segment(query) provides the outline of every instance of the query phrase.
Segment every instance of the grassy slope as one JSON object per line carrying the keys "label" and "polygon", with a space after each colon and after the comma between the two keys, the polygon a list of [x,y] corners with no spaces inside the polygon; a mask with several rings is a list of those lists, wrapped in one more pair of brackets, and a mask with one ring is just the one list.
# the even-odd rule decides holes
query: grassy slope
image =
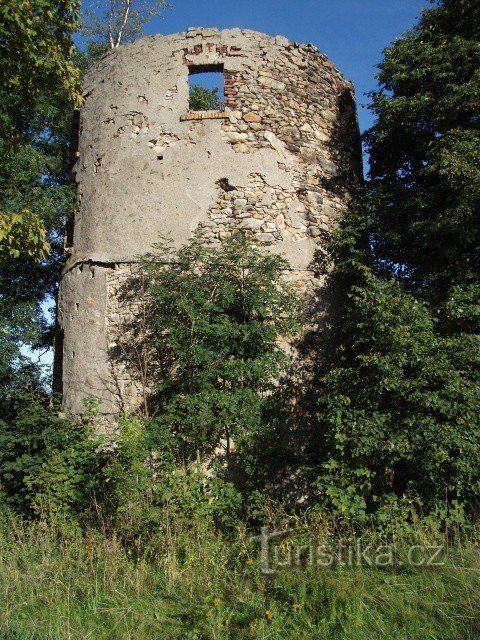
{"label": "grassy slope", "polygon": [[10,519],[0,524],[0,638],[11,640],[45,640],[88,639],[96,640],[211,639],[310,639],[361,640],[462,639],[480,638],[479,556],[474,546],[448,551],[446,566],[427,569],[382,570],[373,568],[316,568],[279,571],[275,576],[267,579],[260,573],[256,553],[240,532],[230,544],[215,536],[207,526],[196,525],[179,533],[164,532],[150,549],[148,558],[136,559],[134,550],[126,551],[114,539],[98,536],[61,535],[39,525],[26,525]]}

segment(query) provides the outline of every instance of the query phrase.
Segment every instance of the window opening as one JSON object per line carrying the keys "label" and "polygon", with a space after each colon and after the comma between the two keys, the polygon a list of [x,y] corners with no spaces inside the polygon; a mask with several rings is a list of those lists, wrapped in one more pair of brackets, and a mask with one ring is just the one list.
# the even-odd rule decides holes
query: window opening
{"label": "window opening", "polygon": [[224,88],[224,73],[223,66],[219,65],[213,66],[202,66],[190,67],[189,74],[189,107],[190,111],[224,111],[225,107]]}

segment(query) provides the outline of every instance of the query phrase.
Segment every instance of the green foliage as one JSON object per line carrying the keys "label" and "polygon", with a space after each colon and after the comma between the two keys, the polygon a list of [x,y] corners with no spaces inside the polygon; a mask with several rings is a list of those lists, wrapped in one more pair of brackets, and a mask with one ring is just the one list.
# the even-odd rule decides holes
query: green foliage
{"label": "green foliage", "polygon": [[232,527],[238,523],[238,515],[241,504],[241,497],[232,484],[214,476],[208,475],[202,465],[195,462],[184,466],[176,465],[172,457],[161,448],[157,432],[152,440],[151,433],[139,419],[134,417],[121,417],[116,425],[114,442],[109,446],[104,446],[98,457],[96,476],[93,480],[92,504],[94,508],[93,519],[105,529],[114,532],[125,544],[138,546],[139,540],[147,541],[154,538],[155,534],[180,522],[214,522],[223,527]]}
{"label": "green foliage", "polygon": [[332,298],[336,299],[330,358],[321,371],[319,431],[317,445],[321,463],[317,485],[323,499],[341,513],[364,517],[370,511],[380,512],[386,504],[416,498],[426,513],[438,512],[439,505],[463,504],[476,511],[480,479],[478,418],[480,414],[479,375],[480,371],[479,242],[478,212],[480,200],[478,165],[479,133],[479,10],[477,2],[444,0],[423,14],[417,26],[387,49],[379,73],[380,89],[372,95],[376,123],[367,135],[371,166],[367,197],[347,217],[331,245],[335,266],[330,282]]}
{"label": "green foliage", "polygon": [[[440,502],[465,501],[476,507],[480,484],[479,443],[480,387],[480,335],[472,333],[441,330],[442,320],[424,303],[403,290],[397,281],[380,279],[361,258],[364,254],[361,248],[353,249],[356,238],[361,237],[362,217],[357,213],[346,219],[335,246],[336,266],[332,275],[332,292],[338,291],[337,327],[336,344],[321,382],[319,402],[320,422],[319,448],[322,462],[318,485],[323,496],[340,512],[356,514],[378,508],[386,496],[418,495],[426,511],[431,510]],[[452,299],[451,323],[468,326],[468,319],[477,312],[473,290],[461,309]]]}
{"label": "green foliage", "polygon": [[71,33],[74,7],[73,3],[29,2],[16,3],[8,2],[0,9],[6,17],[0,28],[0,47],[7,47],[9,52],[1,71],[0,88],[0,367],[2,374],[0,396],[11,396],[11,389],[26,384],[26,390],[33,383],[32,376],[25,380],[26,362],[18,349],[23,342],[36,347],[51,344],[52,332],[45,320],[41,306],[43,301],[56,293],[63,239],[63,228],[75,201],[75,190],[70,179],[73,121],[72,86],[78,87],[78,73],[73,74],[68,83],[60,71],[70,73],[66,57],[64,66],[55,56],[67,56],[70,61]]}
{"label": "green foliage", "polygon": [[0,91],[6,93],[15,100],[18,110],[18,115],[24,115],[32,105],[40,92],[55,90],[61,85],[71,97],[79,103],[80,95],[78,72],[71,60],[72,35],[78,23],[79,13],[79,2],[75,0],[34,0],[19,2],[15,0],[5,0],[0,7],[0,47],[2,62],[0,73]]}
{"label": "green foliage", "polygon": [[157,505],[161,506],[163,515],[174,521],[197,522],[214,522],[220,525],[224,529],[239,524],[238,518],[242,500],[241,495],[235,488],[233,484],[224,480],[218,476],[207,474],[205,469],[199,463],[193,462],[183,467],[175,466],[165,469],[158,475],[155,488],[156,499]]}
{"label": "green foliage", "polygon": [[3,54],[0,75],[0,267],[24,254],[31,263],[44,259],[49,252],[52,217],[59,218],[58,206],[64,190],[52,188],[58,186],[59,163],[63,165],[61,182],[65,182],[69,162],[68,151],[64,141],[64,124],[70,125],[67,135],[69,141],[71,133],[71,115],[74,103],[81,105],[79,72],[72,59],[72,34],[77,25],[80,4],[75,0],[18,2],[8,0],[0,6],[0,49]]}
{"label": "green foliage", "polygon": [[11,300],[0,298],[0,415],[2,419],[8,421],[15,415],[19,400],[28,391],[38,390],[42,389],[42,373],[40,367],[32,363],[30,359],[24,356],[21,351],[21,343],[33,343],[39,340],[39,328],[35,322],[35,310],[29,302],[18,302],[12,305]]}
{"label": "green foliage", "polygon": [[10,421],[0,420],[0,482],[7,502],[26,513],[36,513],[46,518],[51,518],[68,513],[79,512],[87,507],[95,477],[95,469],[99,462],[99,457],[96,453],[96,443],[89,424],[76,425],[72,421],[60,417],[54,409],[49,408],[45,399],[33,394],[28,397],[18,398],[18,409]]}
{"label": "green foliage", "polygon": [[[29,344],[37,348],[50,344],[52,339],[51,329],[46,322],[42,307],[43,300],[55,296],[60,263],[62,237],[61,230],[74,200],[74,189],[67,183],[65,149],[61,150],[62,143],[50,143],[42,150],[36,148],[36,142],[21,142],[14,148],[0,142],[0,198],[7,214],[1,214],[0,282],[0,369],[11,372],[12,377],[2,376],[0,395],[5,395],[7,386],[20,387],[20,379],[15,381],[20,362],[26,363],[20,352],[21,344]],[[46,257],[47,248],[50,255]]]}
{"label": "green foliage", "polygon": [[22,253],[39,260],[44,259],[48,254],[50,250],[50,246],[46,238],[46,232],[40,219],[32,212],[28,210],[24,210],[13,214],[7,214],[0,212],[0,261],[4,261],[9,257],[18,258]]}
{"label": "green foliage", "polygon": [[122,532],[124,536],[131,537],[131,530],[136,532],[152,525],[151,518],[155,515],[150,512],[152,506],[153,474],[152,468],[147,463],[150,454],[146,442],[144,427],[138,419],[133,417],[121,417],[116,426],[114,439],[110,445],[104,443],[103,456],[103,463],[95,481],[94,498],[96,512],[103,526],[116,527],[119,519],[129,513],[130,525],[130,530],[128,534]]}
{"label": "green foliage", "polygon": [[[74,4],[53,5],[47,2],[6,4],[1,11],[9,13],[0,30],[0,46],[8,46],[12,53],[2,71],[11,63],[13,76],[6,78],[2,74],[0,88],[0,323],[0,402],[2,457],[0,476],[8,501],[25,511],[48,512],[49,518],[84,505],[87,498],[90,474],[87,469],[92,451],[90,439],[67,420],[61,420],[48,406],[42,368],[23,355],[20,347],[27,344],[36,347],[51,344],[52,330],[44,316],[42,302],[56,294],[63,240],[63,229],[75,199],[75,190],[71,182],[73,115],[72,93],[78,90],[78,75],[70,61],[70,34],[74,14],[66,9]],[[56,42],[41,39],[44,28]],[[18,37],[13,44],[8,39],[14,31]],[[64,65],[58,57],[68,55]],[[30,48],[20,54],[20,47]],[[40,57],[48,53],[48,60]]]}
{"label": "green foliage", "polygon": [[193,240],[176,252],[167,244],[158,246],[159,254],[145,262],[152,282],[149,317],[155,352],[155,360],[161,365],[157,398],[160,413],[156,420],[159,430],[166,426],[181,442],[180,456],[189,459],[198,450],[212,452],[224,439],[228,454],[231,438],[239,448],[244,440],[249,440],[264,422],[279,380],[289,362],[289,357],[278,343],[280,338],[289,338],[298,330],[299,312],[298,300],[282,275],[288,264],[282,257],[263,253],[244,237],[236,236],[223,242],[220,247],[209,247],[199,239]]}
{"label": "green foliage", "polygon": [[155,423],[145,425],[134,417],[123,417],[118,420],[114,444],[104,452],[102,465],[95,483],[95,501],[96,517],[100,516],[101,526],[115,532],[125,543],[133,544],[137,539],[149,540],[158,532],[170,527],[176,522],[214,522],[223,527],[233,527],[237,522],[242,497],[232,484],[219,477],[207,474],[204,467],[196,462],[181,466],[175,463],[173,452],[177,447],[170,432],[162,437]]}
{"label": "green foliage", "polygon": [[480,199],[480,135],[478,114],[480,110],[480,19],[478,2],[474,0],[443,0],[424,13],[415,28],[386,49],[379,75],[380,89],[372,95],[373,100],[371,108],[377,119],[366,138],[370,157],[370,210],[376,255],[392,273],[400,272],[423,297],[434,302],[444,302],[451,286],[461,286],[478,281],[479,273],[480,232],[478,222]]}
{"label": "green foliage", "polygon": [[113,533],[126,545],[137,545],[139,540],[149,541],[156,533],[179,522],[206,521],[230,528],[237,524],[241,498],[231,483],[207,474],[201,465],[193,463],[184,467],[176,466],[171,458],[162,451],[152,450],[149,434],[140,420],[134,417],[121,417],[109,437],[94,436],[94,430],[99,420],[98,401],[87,397],[81,425],[61,416],[40,395],[31,393],[29,398],[18,396],[9,420],[0,420],[0,480],[2,503],[30,516],[34,515],[46,522],[61,525],[62,530],[71,531],[73,526],[94,526]]}
{"label": "green foliage", "polygon": [[224,100],[218,96],[218,88],[207,89],[198,84],[192,83],[189,89],[189,109],[193,111],[212,110],[223,110],[224,106]]}

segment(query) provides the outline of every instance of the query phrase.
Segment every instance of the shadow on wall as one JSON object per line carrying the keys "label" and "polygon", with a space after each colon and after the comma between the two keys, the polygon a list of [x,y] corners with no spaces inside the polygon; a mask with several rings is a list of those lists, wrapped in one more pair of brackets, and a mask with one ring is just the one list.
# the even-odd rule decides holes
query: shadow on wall
{"label": "shadow on wall", "polygon": [[[352,89],[345,87],[336,99],[338,115],[332,123],[331,138],[324,143],[329,152],[330,157],[335,166],[335,175],[330,178],[323,178],[322,185],[328,192],[335,194],[347,202],[352,194],[356,194],[363,186],[362,163],[362,148],[357,119],[352,119],[352,114],[356,114],[356,106],[355,99]],[[351,152],[346,155],[342,147],[345,139],[349,139],[351,143]],[[320,167],[323,161],[320,159]]]}

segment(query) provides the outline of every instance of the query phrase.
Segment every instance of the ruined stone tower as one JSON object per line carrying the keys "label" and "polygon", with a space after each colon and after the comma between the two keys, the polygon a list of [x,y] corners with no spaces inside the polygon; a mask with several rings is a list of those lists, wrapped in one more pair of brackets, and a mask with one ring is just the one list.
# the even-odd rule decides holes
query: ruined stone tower
{"label": "ruined stone tower", "polygon": [[[112,361],[111,350],[117,344],[124,314],[135,318],[136,306],[124,307],[117,291],[132,274],[139,255],[148,252],[161,235],[171,234],[178,246],[202,228],[207,241],[219,241],[238,229],[248,230],[265,249],[285,254],[291,265],[291,278],[320,296],[324,278],[317,265],[328,238],[360,179],[359,141],[353,87],[315,47],[240,29],[223,30],[194,28],[185,33],[144,38],[111,52],[93,66],[86,79],[85,104],[81,112],[78,159],[75,168],[79,197],[73,228],[67,239],[67,258],[59,293],[55,380],[63,393],[65,409],[80,413],[84,396],[99,398],[104,415],[122,410],[136,410],[141,395],[140,382],[125,366]],[[189,75],[206,71],[223,72],[225,107],[222,111],[189,112]]]}

